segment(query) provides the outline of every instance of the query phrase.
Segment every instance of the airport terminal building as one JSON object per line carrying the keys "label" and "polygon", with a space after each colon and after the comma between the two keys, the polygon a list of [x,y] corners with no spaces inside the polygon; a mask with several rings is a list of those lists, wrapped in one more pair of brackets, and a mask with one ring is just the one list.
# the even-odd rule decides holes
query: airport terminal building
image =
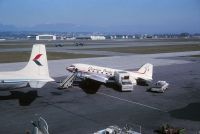
{"label": "airport terminal building", "polygon": [[104,36],[90,36],[91,40],[105,40],[107,38]]}
{"label": "airport terminal building", "polygon": [[36,40],[56,40],[56,36],[54,35],[46,34],[42,34],[44,35],[38,35],[36,36]]}

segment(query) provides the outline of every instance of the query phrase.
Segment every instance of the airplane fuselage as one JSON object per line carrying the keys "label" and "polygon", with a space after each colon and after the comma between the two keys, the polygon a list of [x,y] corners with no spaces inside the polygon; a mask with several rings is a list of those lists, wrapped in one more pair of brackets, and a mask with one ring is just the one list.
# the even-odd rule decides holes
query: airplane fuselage
{"label": "airplane fuselage", "polygon": [[[122,71],[124,70],[115,69],[104,67],[97,66],[93,65],[83,64],[74,64],[67,68],[68,71],[72,71],[71,72],[76,70],[77,71],[87,73],[94,73],[99,75],[103,75],[107,77],[112,77],[114,76],[114,72],[117,71]],[[144,73],[136,72],[138,71],[133,72],[129,71],[125,71],[129,74],[131,82],[134,84],[136,84],[136,80],[139,78],[143,78],[148,81],[149,81],[153,80],[151,78],[147,78],[145,75],[145,71]]]}

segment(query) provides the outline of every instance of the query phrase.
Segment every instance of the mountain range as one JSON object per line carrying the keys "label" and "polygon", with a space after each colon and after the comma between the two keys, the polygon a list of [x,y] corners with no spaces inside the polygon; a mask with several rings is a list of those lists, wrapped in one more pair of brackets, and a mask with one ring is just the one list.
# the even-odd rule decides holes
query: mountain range
{"label": "mountain range", "polygon": [[101,32],[103,31],[107,28],[96,26],[80,25],[73,24],[67,23],[53,23],[51,24],[40,24],[28,27],[19,27],[14,25],[10,25],[0,24],[0,29],[1,33],[3,31],[49,31],[66,32],[98,32],[96,31]]}
{"label": "mountain range", "polygon": [[0,22],[0,32],[11,31],[15,32],[18,31],[33,31],[44,32],[42,31],[49,32],[53,31],[58,32],[109,32],[126,33],[133,33],[130,31],[139,32],[134,29],[134,26],[127,25],[117,26],[105,26],[105,27],[89,25],[80,25],[68,23],[60,23],[44,24],[40,24],[28,27],[21,27],[13,25],[9,25],[1,24]]}
{"label": "mountain range", "polygon": [[193,31],[199,31],[199,30],[198,26],[195,30],[195,26],[194,28],[188,27],[181,28],[179,27],[176,29],[175,29],[171,27],[166,29],[167,26],[163,25],[144,25],[140,24],[134,25],[123,25],[125,24],[120,25],[104,26],[84,25],[80,25],[68,23],[58,23],[42,24],[38,24],[33,26],[25,27],[21,27],[13,25],[9,25],[1,24],[0,22],[0,32],[4,32],[8,31],[10,32],[25,31],[44,32],[83,32],[102,33],[110,33],[137,34],[143,34],[148,33],[146,34],[163,33],[180,33],[184,32],[193,33]]}

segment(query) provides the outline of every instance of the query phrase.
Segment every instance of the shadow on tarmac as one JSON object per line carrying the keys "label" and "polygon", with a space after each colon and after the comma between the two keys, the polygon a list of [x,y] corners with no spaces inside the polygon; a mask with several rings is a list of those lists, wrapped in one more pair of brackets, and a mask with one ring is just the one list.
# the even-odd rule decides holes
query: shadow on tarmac
{"label": "shadow on tarmac", "polygon": [[174,110],[169,112],[171,116],[179,119],[183,119],[195,121],[200,121],[200,102],[196,102],[198,103],[191,103],[185,107],[183,108]]}
{"label": "shadow on tarmac", "polygon": [[37,91],[38,90],[32,90],[30,91],[29,91],[26,93],[19,91],[10,91],[11,94],[6,96],[0,96],[0,100],[12,100],[17,99],[19,101],[19,105],[22,106],[29,106],[38,96],[39,98]]}

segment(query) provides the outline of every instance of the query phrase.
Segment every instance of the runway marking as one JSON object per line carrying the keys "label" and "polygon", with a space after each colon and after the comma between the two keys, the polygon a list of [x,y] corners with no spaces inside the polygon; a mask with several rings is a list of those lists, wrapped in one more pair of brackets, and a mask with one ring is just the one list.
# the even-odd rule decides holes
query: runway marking
{"label": "runway marking", "polygon": [[145,107],[156,110],[163,112],[167,112],[165,111],[164,111],[158,108],[147,105],[140,103],[132,101],[125,99],[114,96],[106,94],[101,92],[97,92],[98,94],[106,96],[112,98],[116,99],[127,102],[133,104],[139,105]]}

